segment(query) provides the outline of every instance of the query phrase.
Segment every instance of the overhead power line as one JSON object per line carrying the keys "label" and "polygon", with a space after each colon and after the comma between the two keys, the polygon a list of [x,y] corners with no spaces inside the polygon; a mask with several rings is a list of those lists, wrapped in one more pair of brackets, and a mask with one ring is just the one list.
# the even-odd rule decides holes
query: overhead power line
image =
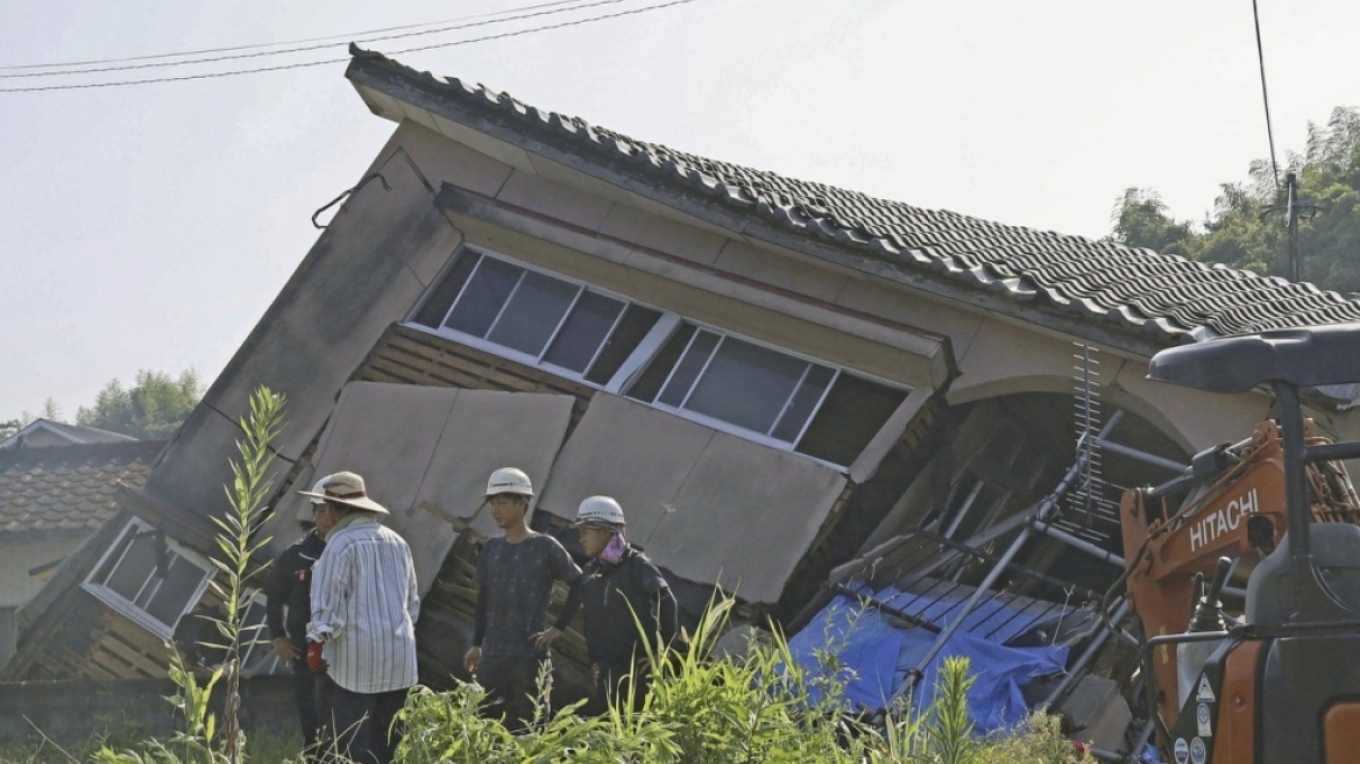
{"label": "overhead power line", "polygon": [[[15,73],[0,73],[0,79],[16,79],[40,77],[72,76],[98,73],[184,66],[225,61],[285,55],[332,48],[345,43],[329,42],[277,50],[258,51],[188,59],[181,61],[158,61],[153,63],[125,64],[97,68]],[[507,17],[459,24],[418,31],[411,31],[357,39],[353,41],[365,44],[469,29],[550,15],[567,13],[594,7],[622,3],[628,0],[593,0],[586,2],[571,0],[575,4],[570,7],[536,11]]]}
{"label": "overhead power line", "polygon": [[[15,93],[104,88],[227,77],[327,65],[348,62],[349,57],[322,60],[236,70],[176,76],[94,83],[40,86],[0,89],[0,93]],[[397,55],[440,48],[451,47],[508,38],[576,26],[693,3],[698,0],[671,0],[663,3],[622,11],[468,39],[428,45],[387,52],[384,55]]]}
{"label": "overhead power line", "polygon": [[0,65],[0,72],[48,68],[54,68],[122,63],[257,49],[304,44],[329,40],[346,42],[370,35],[412,29],[509,14],[555,6],[574,4],[581,0],[556,0],[556,1],[436,21],[366,30],[355,32],[267,43],[259,43],[234,46],[114,58],[16,65]]}
{"label": "overhead power line", "polygon": [[1279,174],[1273,137],[1273,130],[1268,96],[1267,83],[1260,26],[1259,13],[1256,0],[1252,0],[1253,13],[1255,25],[1255,31],[1261,82],[1270,152],[1271,164],[1275,186],[1278,194],[1280,187]]}

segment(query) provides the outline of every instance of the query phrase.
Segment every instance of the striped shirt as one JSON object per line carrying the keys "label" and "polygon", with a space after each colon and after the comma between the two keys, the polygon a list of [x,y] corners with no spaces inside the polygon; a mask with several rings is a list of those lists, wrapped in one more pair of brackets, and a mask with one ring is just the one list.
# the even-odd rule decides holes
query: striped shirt
{"label": "striped shirt", "polygon": [[383,526],[366,513],[338,526],[328,537],[326,547],[314,568],[311,595],[311,618],[307,630],[307,639],[325,644],[323,655],[329,666],[328,674],[338,685],[354,693],[371,694],[408,688],[417,682],[417,665],[414,627],[419,608],[417,583],[409,547],[397,533]]}

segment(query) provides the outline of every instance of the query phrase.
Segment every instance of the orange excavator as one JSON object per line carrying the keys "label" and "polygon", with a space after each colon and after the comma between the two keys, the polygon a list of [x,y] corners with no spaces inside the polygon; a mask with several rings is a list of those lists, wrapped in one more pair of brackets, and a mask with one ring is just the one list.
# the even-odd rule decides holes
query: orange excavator
{"label": "orange excavator", "polygon": [[[1244,392],[1265,384],[1274,390],[1279,418],[1259,424],[1248,440],[1203,451],[1181,476],[1161,486],[1130,489],[1121,502],[1126,590],[1142,626],[1142,675],[1159,748],[1167,760],[1182,764],[1340,763],[1360,760],[1360,501],[1341,460],[1360,457],[1360,442],[1334,443],[1319,435],[1313,422],[1301,416],[1300,389],[1360,381],[1360,323],[1224,338],[1160,352],[1151,361],[1149,378],[1215,392]],[[1247,580],[1242,617],[1226,616],[1219,599],[1233,573]]]}

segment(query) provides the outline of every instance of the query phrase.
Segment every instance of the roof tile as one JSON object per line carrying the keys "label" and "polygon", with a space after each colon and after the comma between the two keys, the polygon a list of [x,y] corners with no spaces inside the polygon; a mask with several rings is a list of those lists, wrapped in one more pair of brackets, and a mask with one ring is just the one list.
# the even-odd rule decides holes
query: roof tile
{"label": "roof tile", "polygon": [[115,484],[121,482],[135,486],[141,485],[150,473],[151,464],[165,443],[134,441],[0,451],[0,531],[7,533],[42,532],[74,532],[95,529],[114,511]]}
{"label": "roof tile", "polygon": [[966,286],[997,291],[1021,302],[1040,297],[1059,307],[1118,322],[1174,341],[1191,333],[1236,334],[1273,328],[1360,320],[1360,302],[1315,287],[1103,241],[987,221],[944,210],[932,210],[693,155],[619,134],[581,119],[529,106],[505,94],[455,78],[437,78],[377,54],[351,47],[356,61],[373,63],[408,80],[395,88],[423,87],[527,138],[571,152],[594,156],[655,186],[669,182],[682,191],[694,191],[733,209],[749,213],[829,245],[862,252],[912,268],[923,268]]}

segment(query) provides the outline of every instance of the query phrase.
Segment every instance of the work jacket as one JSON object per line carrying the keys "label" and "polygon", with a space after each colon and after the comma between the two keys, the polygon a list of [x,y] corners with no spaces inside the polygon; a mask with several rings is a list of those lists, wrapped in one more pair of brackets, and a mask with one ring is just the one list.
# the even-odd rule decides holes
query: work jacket
{"label": "work jacket", "polygon": [[612,666],[630,664],[646,656],[642,644],[642,633],[646,634],[652,648],[671,644],[679,630],[676,600],[660,571],[643,553],[629,546],[617,564],[597,559],[590,561],[583,569],[583,574],[572,590],[567,608],[569,614],[578,604],[584,607],[585,633],[588,655],[593,665]]}
{"label": "work jacket", "polygon": [[325,547],[325,543],[315,531],[309,531],[302,539],[285,549],[271,567],[266,588],[266,620],[271,639],[286,637],[296,648],[305,649],[307,624],[310,617],[310,591],[312,580],[312,569]]}

